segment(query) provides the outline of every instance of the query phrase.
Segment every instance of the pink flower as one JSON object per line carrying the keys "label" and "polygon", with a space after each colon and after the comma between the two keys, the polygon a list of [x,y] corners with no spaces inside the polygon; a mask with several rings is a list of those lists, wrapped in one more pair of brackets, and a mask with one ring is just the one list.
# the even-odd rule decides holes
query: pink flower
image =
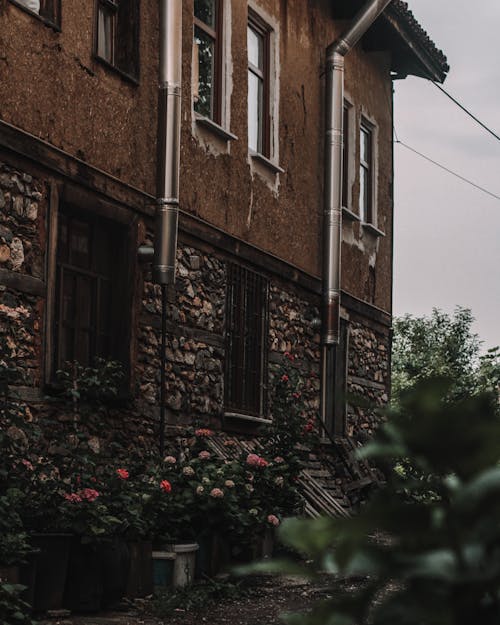
{"label": "pink flower", "polygon": [[82,502],[82,498],[76,493],[65,493],[63,496],[66,500],[72,503],[80,503]]}
{"label": "pink flower", "polygon": [[277,516],[271,514],[267,516],[267,522],[276,527],[280,525],[280,521]]}
{"label": "pink flower", "polygon": [[31,462],[25,459],[24,459],[21,461],[25,468],[29,470],[29,471],[33,471],[34,469],[34,468]]}
{"label": "pink flower", "polygon": [[94,489],[89,488],[85,488],[79,492],[80,497],[85,500],[89,502],[92,502],[96,500],[99,496],[99,492]]}
{"label": "pink flower", "polygon": [[299,392],[294,392],[293,394],[292,392],[292,397],[297,400],[300,399],[301,395],[301,393]]}
{"label": "pink flower", "polygon": [[162,480],[160,483],[160,488],[163,492],[170,493],[172,489],[172,487],[169,481],[167,480]]}
{"label": "pink flower", "polygon": [[170,455],[164,458],[164,462],[168,464],[176,464],[177,461],[176,458]]}
{"label": "pink flower", "polygon": [[289,376],[287,374],[283,374],[281,378],[281,381],[285,383],[287,383],[289,380]]}
{"label": "pink flower", "polygon": [[213,431],[207,428],[200,428],[194,431],[195,435],[195,436],[202,437],[209,437],[213,435]]}
{"label": "pink flower", "polygon": [[198,454],[198,458],[199,458],[202,460],[206,460],[210,459],[211,455],[208,451],[202,451]]}
{"label": "pink flower", "polygon": [[289,352],[287,350],[284,354],[285,357],[292,362],[295,360],[295,356]]}
{"label": "pink flower", "polygon": [[284,463],[286,461],[280,456],[278,456],[274,458],[274,462],[278,464]]}
{"label": "pink flower", "polygon": [[251,466],[262,467],[266,467],[269,463],[263,458],[257,455],[252,453],[247,456],[246,463]]}
{"label": "pink flower", "polygon": [[304,432],[312,432],[314,428],[314,424],[310,419],[307,423],[303,428]]}
{"label": "pink flower", "polygon": [[116,472],[121,479],[125,480],[129,478],[129,473],[126,469],[120,468],[116,470]]}
{"label": "pink flower", "polygon": [[224,497],[224,493],[221,489],[217,488],[213,488],[210,492],[210,496],[216,498],[222,498]]}

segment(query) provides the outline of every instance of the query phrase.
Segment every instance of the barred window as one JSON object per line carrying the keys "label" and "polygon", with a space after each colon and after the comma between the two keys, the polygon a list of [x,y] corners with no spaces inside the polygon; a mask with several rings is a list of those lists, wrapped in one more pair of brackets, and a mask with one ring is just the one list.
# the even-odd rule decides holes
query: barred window
{"label": "barred window", "polygon": [[266,278],[250,270],[235,264],[228,264],[228,271],[226,309],[226,350],[225,405],[226,411],[261,417],[265,416],[267,405],[267,347],[268,325],[268,282]]}

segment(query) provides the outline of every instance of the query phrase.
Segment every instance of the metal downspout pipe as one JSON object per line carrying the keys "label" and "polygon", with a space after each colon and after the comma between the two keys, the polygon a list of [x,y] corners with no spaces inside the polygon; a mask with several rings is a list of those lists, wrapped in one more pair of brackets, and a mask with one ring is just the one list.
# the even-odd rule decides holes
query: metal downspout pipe
{"label": "metal downspout pipe", "polygon": [[334,387],[336,371],[336,355],[340,334],[341,253],[342,233],[342,174],[343,134],[344,76],[345,57],[392,0],[368,0],[355,17],[349,29],[337,40],[328,47],[326,53],[325,119],[324,224],[322,301],[322,324],[321,417],[324,424],[333,423],[334,413]]}
{"label": "metal downspout pipe", "polygon": [[165,378],[166,346],[167,287],[175,282],[175,266],[177,242],[179,195],[181,105],[182,38],[182,0],[159,0],[159,82],[158,107],[157,152],[156,205],[153,270],[153,281],[161,285],[162,295],[161,349],[159,446],[160,456],[164,455],[165,442],[166,382]]}

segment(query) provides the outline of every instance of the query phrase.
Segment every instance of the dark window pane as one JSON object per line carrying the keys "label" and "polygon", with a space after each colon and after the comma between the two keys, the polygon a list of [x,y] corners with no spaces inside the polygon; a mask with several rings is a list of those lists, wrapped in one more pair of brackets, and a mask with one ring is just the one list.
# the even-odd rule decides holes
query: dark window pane
{"label": "dark window pane", "polygon": [[195,0],[194,5],[194,15],[203,22],[212,28],[215,29],[216,22],[217,18],[216,12],[217,8],[217,0]]}
{"label": "dark window pane", "polygon": [[91,259],[90,252],[90,225],[81,221],[73,220],[72,219],[69,231],[69,262],[73,265],[83,268],[89,268]]}
{"label": "dark window pane", "polygon": [[196,47],[198,59],[198,97],[195,103],[195,110],[200,114],[213,119],[214,74],[215,48],[214,40],[205,33],[199,29],[195,27],[195,34],[194,43]]}
{"label": "dark window pane", "polygon": [[116,18],[116,25],[114,62],[117,67],[126,73],[133,76],[137,75],[139,70],[138,65],[138,59],[139,57],[137,49],[139,16],[138,11],[138,4],[137,0],[120,0],[119,8]]}

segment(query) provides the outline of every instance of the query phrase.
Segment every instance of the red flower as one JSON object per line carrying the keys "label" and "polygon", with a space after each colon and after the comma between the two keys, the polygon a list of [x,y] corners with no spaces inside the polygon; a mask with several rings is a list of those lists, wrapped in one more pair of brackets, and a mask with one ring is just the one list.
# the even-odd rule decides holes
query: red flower
{"label": "red flower", "polygon": [[120,468],[116,470],[116,472],[121,479],[125,480],[129,478],[129,473],[126,469]]}
{"label": "red flower", "polygon": [[284,354],[284,356],[292,362],[294,362],[295,358],[295,356],[289,352],[287,350]]}
{"label": "red flower", "polygon": [[312,432],[314,428],[314,424],[312,421],[308,421],[306,425],[304,427],[304,432]]}
{"label": "red flower", "polygon": [[283,374],[281,378],[281,381],[285,383],[287,383],[289,380],[289,376],[287,374]]}
{"label": "red flower", "polygon": [[297,400],[300,399],[301,395],[301,393],[299,392],[294,392],[292,395],[293,398]]}
{"label": "red flower", "polygon": [[169,481],[167,480],[162,480],[160,483],[160,488],[163,492],[170,493],[172,489],[172,487]]}

